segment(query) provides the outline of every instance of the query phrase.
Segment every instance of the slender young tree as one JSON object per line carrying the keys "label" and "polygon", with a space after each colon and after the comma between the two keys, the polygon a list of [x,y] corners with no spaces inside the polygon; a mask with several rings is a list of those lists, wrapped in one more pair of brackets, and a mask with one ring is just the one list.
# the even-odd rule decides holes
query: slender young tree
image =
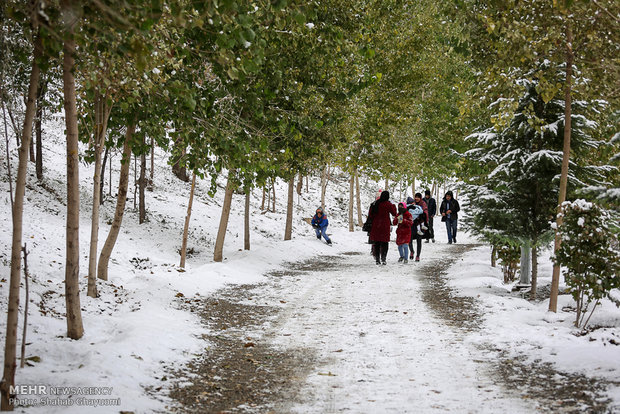
{"label": "slender young tree", "polygon": [[351,174],[349,181],[349,207],[348,205],[349,232],[354,232],[354,192],[355,178],[355,174]]}
{"label": "slender young tree", "polygon": [[293,175],[289,180],[288,185],[287,211],[285,229],[284,240],[291,240],[292,236],[293,209],[294,201],[294,190],[295,180]]}
{"label": "slender young tree", "polygon": [[36,108],[36,100],[40,74],[38,62],[42,55],[42,42],[39,35],[39,25],[37,12],[38,8],[38,1],[33,8],[31,19],[34,33],[37,33],[34,40],[34,54],[26,104],[26,111],[23,128],[21,144],[19,148],[19,158],[12,214],[13,224],[11,260],[11,272],[9,286],[9,294],[7,318],[7,328],[5,341],[4,364],[3,378],[0,384],[1,397],[0,406],[1,411],[12,411],[14,405],[10,398],[10,387],[15,385],[17,334],[17,328],[19,304],[22,241],[23,207],[26,183],[29,152],[33,124]]}
{"label": "slender young tree", "polygon": [[[554,244],[554,255],[558,252],[561,247],[561,235],[557,230],[562,223],[562,216],[559,214],[561,206],[566,199],[570,153],[571,142],[572,86],[572,78],[574,54],[572,47],[572,31],[570,17],[566,18],[566,77],[564,87],[565,111],[564,119],[565,125],[563,147],[563,155],[560,179],[560,183],[556,221],[556,232]],[[558,263],[554,262],[549,303],[549,311],[557,312],[557,302],[559,290],[560,266]]]}
{"label": "slender young tree", "polygon": [[359,172],[357,168],[355,170],[355,174],[356,196],[357,211],[358,221],[358,226],[361,227],[363,226],[363,222],[361,202],[360,186],[359,181]]}
{"label": "slender young tree", "polygon": [[[146,190],[146,153],[143,148],[143,151],[141,157],[139,181],[139,223],[142,224],[146,221],[145,190]],[[143,147],[145,143],[143,136]],[[196,179],[192,178],[193,182]]]}
{"label": "slender young tree", "polygon": [[246,188],[245,200],[244,223],[244,250],[250,250],[250,202],[251,190]]}
{"label": "slender young tree", "polygon": [[189,226],[192,211],[192,207],[194,195],[196,180],[196,175],[197,174],[193,173],[191,182],[190,193],[185,221],[183,234],[181,252],[180,267],[185,268],[187,245]]}
{"label": "slender young tree", "polygon": [[92,203],[91,226],[88,279],[88,284],[87,295],[94,298],[98,296],[96,284],[98,237],[99,225],[99,217],[101,201],[103,172],[102,151],[105,141],[109,116],[112,108],[107,103],[106,97],[97,92],[95,98],[95,126],[93,144],[95,157],[93,183],[93,198]]}
{"label": "slender young tree", "polygon": [[61,5],[62,15],[66,33],[63,49],[63,85],[67,146],[67,205],[66,238],[65,287],[66,312],[67,320],[67,336],[72,339],[80,339],[84,332],[82,323],[79,290],[79,260],[80,256],[79,245],[79,183],[78,130],[75,80],[74,76],[76,44],[74,34],[77,28],[80,11],[78,6],[73,0],[62,0]]}
{"label": "slender young tree", "polygon": [[233,181],[234,177],[234,171],[229,171],[228,181],[226,187],[220,220],[214,251],[214,262],[223,262],[223,247],[227,228],[234,189]]}
{"label": "slender young tree", "polygon": [[123,153],[121,159],[121,167],[119,180],[117,200],[114,218],[108,236],[100,253],[97,274],[98,279],[108,280],[108,271],[109,261],[120,230],[124,213],[128,189],[129,179],[129,172],[131,161],[131,152],[132,148],[131,141],[136,128],[136,120],[135,118],[127,128],[123,148]]}

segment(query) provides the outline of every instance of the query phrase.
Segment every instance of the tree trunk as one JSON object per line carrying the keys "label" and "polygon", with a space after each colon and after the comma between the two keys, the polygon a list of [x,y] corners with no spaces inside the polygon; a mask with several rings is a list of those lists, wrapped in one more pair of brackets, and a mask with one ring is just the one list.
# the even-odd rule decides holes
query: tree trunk
{"label": "tree trunk", "polygon": [[77,14],[72,0],[63,0],[61,4],[64,23],[67,31],[64,43],[63,72],[63,86],[66,132],[67,140],[67,201],[65,295],[67,323],[67,336],[72,339],[80,339],[84,333],[82,321],[79,292],[79,265],[80,253],[79,236],[80,190],[79,183],[78,130],[78,117],[76,105],[76,93],[74,73],[76,44],[73,35],[77,22]]}
{"label": "tree trunk", "polygon": [[134,155],[134,172],[133,174],[134,182],[133,202],[133,206],[134,212],[137,208],[138,186],[137,157],[138,156]]}
{"label": "tree trunk", "polygon": [[155,138],[151,137],[150,142],[151,146],[150,163],[150,177],[148,183],[147,190],[149,191],[153,191],[154,179],[154,160],[155,144],[154,139]]}
{"label": "tree trunk", "polygon": [[298,195],[301,196],[302,192],[303,184],[303,176],[300,172],[298,182],[297,181],[297,186],[296,190]]}
{"label": "tree trunk", "polygon": [[[181,160],[185,157],[186,151],[184,148],[181,152],[181,154],[174,164],[173,163],[172,169],[173,173],[181,180],[188,183],[189,179],[185,166],[181,166]],[[180,144],[180,140],[176,142],[175,141],[175,146],[181,145]]]}
{"label": "tree trunk", "polygon": [[275,187],[276,181],[275,177],[272,181],[272,212],[275,213],[276,211],[276,191]]}
{"label": "tree trunk", "polygon": [[100,205],[103,205],[104,185],[105,172],[105,168],[109,153],[109,147],[106,147],[102,163],[101,173],[100,184]]}
{"label": "tree trunk", "polygon": [[[40,73],[37,62],[42,54],[42,43],[37,33],[34,45],[34,55],[27,98],[23,132],[22,145],[19,149],[19,159],[16,182],[15,195],[12,212],[13,224],[9,291],[4,360],[4,368],[3,377],[0,383],[0,391],[1,395],[0,410],[13,410],[14,405],[10,398],[10,387],[15,385],[17,329],[19,306],[22,238],[23,224],[23,203],[26,185],[29,150],[29,143],[31,139],[33,121],[35,114],[35,104]],[[38,33],[37,14],[32,13],[33,26]]]}
{"label": "tree trunk", "polygon": [[534,243],[531,252],[531,284],[530,299],[535,301],[537,292],[538,259],[538,253],[537,248]]}
{"label": "tree trunk", "polygon": [[131,140],[136,128],[136,121],[134,120],[131,125],[127,127],[121,162],[117,201],[115,214],[111,228],[100,254],[97,275],[98,279],[108,280],[108,271],[109,261],[121,227],[128,191],[129,172],[131,161]]}
{"label": "tree trunk", "polygon": [[20,131],[15,120],[15,118],[12,111],[10,107],[7,107],[7,112],[8,112],[12,127],[14,131],[16,140],[16,147],[19,148],[21,144],[19,143],[21,142]]}
{"label": "tree trunk", "polygon": [[11,207],[11,211],[13,211],[14,200],[13,195],[13,189],[11,168],[9,146],[10,141],[8,135],[8,131],[4,101],[2,101],[3,117],[4,122],[5,138],[6,161],[7,165],[7,172],[9,188],[9,192]]}
{"label": "tree trunk", "polygon": [[520,277],[519,286],[526,286],[530,285],[531,275],[531,248],[528,242],[521,246],[521,254],[520,273]]}
{"label": "tree trunk", "polygon": [[22,335],[21,352],[20,368],[24,368],[25,364],[26,340],[28,321],[29,295],[29,274],[28,270],[27,259],[28,253],[26,244],[25,243],[22,249],[24,257],[24,273],[25,291],[24,314],[24,318]]}
{"label": "tree trunk", "polygon": [[234,176],[234,172],[230,171],[226,187],[219,227],[214,250],[214,262],[223,262],[223,249],[227,228],[234,189],[232,182],[232,177]]}
{"label": "tree trunk", "polygon": [[361,227],[363,226],[363,220],[361,204],[361,196],[360,191],[359,176],[357,168],[355,171],[356,193],[356,199],[358,218],[358,226]]}
{"label": "tree trunk", "polygon": [[328,181],[328,173],[329,165],[326,165],[322,172],[321,179],[321,208],[325,209],[325,203],[326,189]]}
{"label": "tree trunk", "polygon": [[186,255],[187,243],[189,226],[192,209],[193,199],[194,195],[196,178],[196,174],[193,172],[190,193],[187,211],[184,227],[182,242],[181,253],[180,267],[185,269]]}
{"label": "tree trunk", "polygon": [[[559,214],[562,204],[566,198],[570,152],[571,130],[572,125],[571,120],[572,113],[571,108],[572,102],[571,98],[572,88],[572,67],[574,57],[572,47],[572,30],[570,22],[570,17],[566,16],[566,20],[567,24],[566,29],[566,71],[565,94],[565,103],[563,157],[561,172],[557,211]],[[549,311],[557,312],[557,302],[559,290],[560,266],[554,263],[553,269],[549,305]],[[554,255],[556,255],[561,246],[561,237],[558,230],[563,221],[561,216],[556,215],[556,230],[554,246]]]}
{"label": "tree trunk", "polygon": [[36,163],[35,153],[34,140],[31,139],[29,145],[29,158],[30,162],[35,163]]}
{"label": "tree trunk", "polygon": [[37,95],[35,128],[36,134],[36,151],[35,164],[36,176],[38,180],[43,180],[43,170],[42,147],[42,128],[43,106],[43,99],[45,95],[46,89],[46,82],[40,82],[40,88]]}
{"label": "tree trunk", "polygon": [[354,232],[354,196],[354,194],[355,174],[351,174],[350,180],[349,191],[349,203],[348,210],[349,228],[349,232]]}
{"label": "tree trunk", "polygon": [[291,240],[292,236],[293,207],[294,199],[294,190],[295,178],[294,176],[289,179],[288,191],[287,210],[284,240]]}
{"label": "tree trunk", "polygon": [[94,298],[98,297],[96,283],[97,261],[99,221],[100,206],[101,204],[103,162],[101,158],[103,148],[105,144],[105,138],[107,131],[107,125],[111,109],[106,104],[106,97],[96,92],[95,101],[95,117],[94,148],[95,160],[93,182],[93,193],[91,223],[91,230],[89,256],[88,284],[87,295]]}
{"label": "tree trunk", "polygon": [[108,193],[111,198],[112,194],[112,160],[113,156],[112,152],[110,152],[109,157],[109,169],[108,167],[109,173],[109,193]]}
{"label": "tree trunk", "polygon": [[[147,169],[146,160],[146,154],[144,151],[141,155],[140,175],[139,180],[139,224],[143,224],[146,219],[145,199],[146,181],[146,167]],[[143,139],[143,145],[145,144],[144,137]]]}
{"label": "tree trunk", "polygon": [[497,263],[496,264],[497,258],[497,248],[494,244],[492,247],[491,254],[491,265],[492,267],[496,267]]}
{"label": "tree trunk", "polygon": [[[265,185],[264,187],[263,185],[262,194],[261,211],[264,211],[265,209],[266,190],[266,189]],[[268,204],[269,206],[269,201]]]}
{"label": "tree trunk", "polygon": [[246,189],[245,200],[244,225],[244,250],[250,250],[250,198],[251,192],[249,188]]}

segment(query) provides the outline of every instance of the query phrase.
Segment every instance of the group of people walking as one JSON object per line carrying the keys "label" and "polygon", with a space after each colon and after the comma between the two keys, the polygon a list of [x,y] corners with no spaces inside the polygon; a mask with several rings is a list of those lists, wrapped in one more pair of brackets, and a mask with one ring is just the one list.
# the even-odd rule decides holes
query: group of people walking
{"label": "group of people walking", "polygon": [[[368,232],[369,242],[372,246],[371,252],[375,259],[377,265],[386,264],[387,255],[390,240],[391,226],[396,226],[396,242],[400,256],[398,261],[405,264],[410,260],[420,261],[422,246],[422,240],[435,243],[434,218],[437,213],[437,204],[435,199],[431,197],[430,190],[426,190],[423,198],[420,192],[409,198],[404,202],[400,202],[396,205],[390,201],[390,195],[388,191],[379,191],[374,202],[370,206],[367,219],[362,230]],[[456,243],[458,213],[460,209],[458,201],[454,199],[452,191],[447,191],[440,206],[441,221],[445,222],[448,236],[448,244]],[[324,238],[328,245],[333,244],[326,232],[329,221],[323,209],[319,207],[311,220],[311,224],[315,230],[317,239]],[[415,256],[413,244],[414,239],[416,241]]]}
{"label": "group of people walking", "polygon": [[[414,197],[408,197],[406,202],[400,202],[396,205],[390,201],[390,195],[388,191],[381,191],[371,205],[369,210],[368,217],[363,229],[369,233],[369,241],[372,245],[372,253],[377,265],[386,264],[392,224],[396,226],[396,243],[398,247],[400,257],[398,261],[405,264],[414,259],[413,239],[416,241],[415,262],[419,261],[422,247],[422,240],[426,239],[426,243],[435,242],[433,220],[437,212],[437,204],[435,199],[431,197],[430,191],[426,189],[424,198],[420,193],[416,193]],[[439,211],[442,217],[442,221],[446,223],[449,245],[456,242],[458,212],[460,208],[458,201],[453,198],[453,193],[449,190],[442,201]]]}

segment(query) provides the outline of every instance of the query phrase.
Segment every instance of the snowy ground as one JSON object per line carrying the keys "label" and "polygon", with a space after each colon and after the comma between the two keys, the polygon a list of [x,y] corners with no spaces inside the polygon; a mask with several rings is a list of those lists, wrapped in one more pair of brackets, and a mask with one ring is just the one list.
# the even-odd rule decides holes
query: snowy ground
{"label": "snowy ground", "polygon": [[[228,285],[267,283],[267,272],[283,268],[282,263],[356,251],[364,254],[347,256],[347,266],[334,273],[320,273],[303,283],[282,284],[278,294],[288,297],[269,334],[275,347],[311,347],[330,363],[316,367],[303,387],[305,399],[288,407],[300,413],[347,409],[353,412],[408,411],[414,403],[428,411],[461,411],[464,406],[476,412],[531,412],[536,406],[508,393],[477,370],[476,360],[485,358],[479,345],[491,343],[510,353],[553,364],[561,370],[617,382],[620,365],[620,310],[606,301],[590,324],[605,327],[579,337],[572,327],[573,312],[546,313],[547,302],[533,303],[506,294],[512,287],[503,285],[499,269],[490,268],[488,247],[475,248],[447,271],[453,289],[476,300],[485,311],[482,329],[473,335],[461,336],[434,316],[419,300],[424,291],[416,272],[425,261],[441,259],[451,254],[440,221],[435,222],[438,244],[424,244],[421,264],[397,265],[397,247],[391,243],[388,267],[376,267],[368,257],[363,232],[346,232],[347,178],[329,184],[327,209],[336,246],[331,248],[317,241],[302,217],[310,217],[317,206],[318,182],[311,179],[309,190],[296,200],[293,241],[283,242],[285,185],[277,187],[277,213],[260,214],[260,192],[255,193],[252,200],[252,251],[242,251],[242,196],[235,196],[223,263],[212,263],[212,251],[219,218],[222,191],[213,199],[206,195],[207,183],[199,183],[192,218],[189,247],[194,249],[185,272],[178,272],[178,252],[190,185],[173,179],[160,153],[155,173],[155,192],[146,194],[150,221],[140,227],[131,194],[122,229],[110,265],[110,282],[99,282],[100,299],[87,298],[84,278],[82,300],[85,336],[77,342],[66,338],[64,315],[64,156],[61,120],[48,126],[44,153],[46,169],[44,187],[30,175],[24,218],[24,242],[28,243],[31,278],[27,357],[34,357],[24,369],[17,369],[16,384],[76,387],[112,387],[108,395],[83,395],[86,399],[113,398],[121,405],[91,408],[77,405],[79,395],[72,394],[73,406],[50,407],[41,404],[45,395],[22,393],[18,397],[31,400],[31,406],[18,408],[17,412],[154,412],[172,402],[167,398],[166,366],[182,366],[209,347],[201,336],[210,332],[197,315],[179,306],[179,300],[203,298]],[[11,218],[6,174],[0,175],[2,190],[0,225],[0,309],[6,313],[10,259]],[[81,276],[86,276],[89,232],[91,167],[82,164]],[[100,248],[107,234],[114,209],[114,199],[108,198],[101,214]],[[608,390],[615,410],[620,410],[620,393],[616,385]],[[377,188],[371,183],[361,182],[368,196],[362,202],[366,207]],[[548,283],[549,260],[542,260],[541,284]],[[560,307],[573,303],[569,297],[561,296]],[[112,193],[118,179],[118,168],[115,164]],[[49,403],[66,400],[47,395]],[[0,331],[5,331],[6,318],[1,317]],[[458,243],[473,242],[461,236]],[[267,301],[275,292],[265,291]]]}

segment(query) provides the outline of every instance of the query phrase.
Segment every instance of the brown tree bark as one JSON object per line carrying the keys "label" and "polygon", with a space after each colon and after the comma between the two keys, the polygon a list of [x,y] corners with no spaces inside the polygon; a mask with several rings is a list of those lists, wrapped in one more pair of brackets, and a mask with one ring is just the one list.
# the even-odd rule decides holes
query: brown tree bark
{"label": "brown tree bark", "polygon": [[29,161],[36,164],[35,151],[35,144],[33,139],[31,137],[29,144]]}
{"label": "brown tree bark", "polygon": [[233,187],[232,180],[235,173],[231,171],[228,178],[222,209],[219,227],[214,250],[214,262],[223,262],[223,249],[227,228],[234,189]]}
{"label": "brown tree bark", "polygon": [[[30,143],[32,134],[32,129],[36,108],[35,104],[40,74],[40,70],[37,63],[42,54],[42,45],[40,37],[36,36],[34,46],[34,55],[26,104],[26,110],[22,135],[21,146],[18,151],[19,157],[14,200],[12,212],[13,225],[8,305],[5,344],[3,377],[0,383],[0,410],[13,410],[14,405],[10,399],[10,387],[15,385],[17,330],[21,272],[21,261],[23,221],[23,205],[25,193]],[[36,13],[33,13],[32,18],[34,30],[38,33],[38,22]]]}
{"label": "brown tree bark", "polygon": [[276,190],[275,188],[276,180],[275,177],[272,181],[272,212],[276,213]]}
{"label": "brown tree bark", "polygon": [[364,222],[363,220],[361,202],[360,186],[359,181],[359,174],[357,168],[355,171],[356,197],[357,210],[358,222],[358,227],[362,227]]}
{"label": "brown tree bark", "polygon": [[25,364],[26,343],[27,329],[28,325],[29,291],[29,274],[27,260],[28,253],[27,248],[27,244],[24,244],[22,249],[24,258],[24,271],[25,293],[24,314],[24,318],[22,334],[21,353],[20,364],[20,368],[24,368]]}
{"label": "brown tree bark", "polygon": [[110,150],[107,146],[104,153],[101,169],[100,188],[100,205],[104,204],[103,203],[103,199],[105,179],[105,172],[106,164]]}
{"label": "brown tree bark", "polygon": [[349,198],[348,215],[349,223],[348,228],[349,226],[349,232],[354,232],[354,193],[355,175],[351,174],[349,186]]}
{"label": "brown tree bark", "polygon": [[245,199],[244,223],[244,250],[250,250],[250,201],[251,191],[248,187],[246,190]]}
{"label": "brown tree bark", "polygon": [[[571,130],[572,124],[571,120],[572,112],[571,108],[572,102],[571,96],[572,90],[572,68],[574,57],[572,46],[573,37],[570,17],[566,16],[566,70],[565,93],[564,139],[563,148],[563,158],[561,170],[559,194],[558,199],[557,213],[559,213],[562,205],[566,199],[568,175],[570,152]],[[560,267],[559,265],[554,264],[553,268],[549,306],[549,311],[557,312],[557,303],[559,291]],[[554,254],[557,254],[561,246],[561,237],[558,230],[563,221],[561,216],[556,216],[556,230],[554,246]]]}
{"label": "brown tree bark", "polygon": [[303,176],[300,172],[299,177],[297,184],[296,190],[298,195],[301,196],[302,192],[303,184]]}
{"label": "brown tree bark", "polygon": [[291,240],[292,236],[293,207],[294,199],[294,192],[295,178],[294,176],[289,179],[288,188],[287,212],[286,219],[284,240]]}
{"label": "brown tree bark", "polygon": [[[143,224],[146,219],[145,197],[146,183],[146,153],[143,152],[141,155],[141,160],[139,182],[139,224]],[[143,145],[145,144],[144,137],[143,138]]]}
{"label": "brown tree bark", "polygon": [[79,217],[80,203],[78,143],[78,130],[75,80],[74,76],[76,44],[73,35],[78,22],[77,6],[75,6],[72,0],[62,0],[61,5],[64,23],[67,31],[65,38],[63,50],[63,88],[67,145],[67,204],[66,237],[65,293],[67,324],[67,336],[72,339],[80,339],[84,333],[82,321],[79,292],[79,261],[80,257],[79,230]]}
{"label": "brown tree bark", "polygon": [[186,255],[188,234],[193,202],[195,187],[196,178],[196,174],[193,172],[191,185],[190,189],[190,193],[187,211],[184,227],[182,242],[181,252],[180,267],[185,269]]}
{"label": "brown tree bark", "polygon": [[151,137],[150,142],[151,146],[150,163],[150,175],[147,188],[148,191],[153,191],[154,179],[154,160],[155,144],[154,139],[155,138]]}
{"label": "brown tree bark", "polygon": [[[263,185],[262,194],[261,211],[264,211],[265,209],[266,190],[266,189],[265,185],[264,187]],[[268,204],[269,206],[269,201]]]}
{"label": "brown tree bark", "polygon": [[134,171],[133,176],[134,180],[133,181],[134,185],[133,198],[133,206],[134,212],[137,208],[137,204],[138,182],[137,161],[137,157],[134,153]]}
{"label": "brown tree bark", "polygon": [[36,109],[36,119],[35,123],[36,141],[36,151],[35,164],[36,176],[38,180],[43,180],[43,170],[42,147],[42,128],[43,106],[43,99],[45,95],[47,82],[40,82],[40,87],[37,94]]}
{"label": "brown tree bark", "polygon": [[102,154],[105,143],[105,138],[107,131],[107,126],[111,109],[107,104],[107,100],[105,96],[97,93],[95,97],[95,126],[93,143],[93,147],[95,158],[93,180],[93,192],[91,222],[91,230],[89,252],[88,282],[87,295],[94,298],[98,297],[96,282],[99,220],[102,190],[102,179],[103,169]]}
{"label": "brown tree bark", "polygon": [[97,274],[98,279],[108,280],[108,271],[109,261],[121,227],[127,197],[129,177],[129,172],[131,161],[131,140],[136,128],[136,121],[134,120],[131,125],[127,127],[123,149],[123,153],[121,161],[121,165],[117,199],[115,214],[112,225],[101,252],[100,253]]}
{"label": "brown tree bark", "polygon": [[[172,168],[173,173],[181,180],[185,182],[189,182],[189,177],[187,174],[186,168],[183,166],[181,166],[181,160],[185,157],[186,153],[185,147],[181,152],[180,156],[173,165]],[[181,145],[181,141],[180,140],[176,142],[175,141],[175,146]]]}

